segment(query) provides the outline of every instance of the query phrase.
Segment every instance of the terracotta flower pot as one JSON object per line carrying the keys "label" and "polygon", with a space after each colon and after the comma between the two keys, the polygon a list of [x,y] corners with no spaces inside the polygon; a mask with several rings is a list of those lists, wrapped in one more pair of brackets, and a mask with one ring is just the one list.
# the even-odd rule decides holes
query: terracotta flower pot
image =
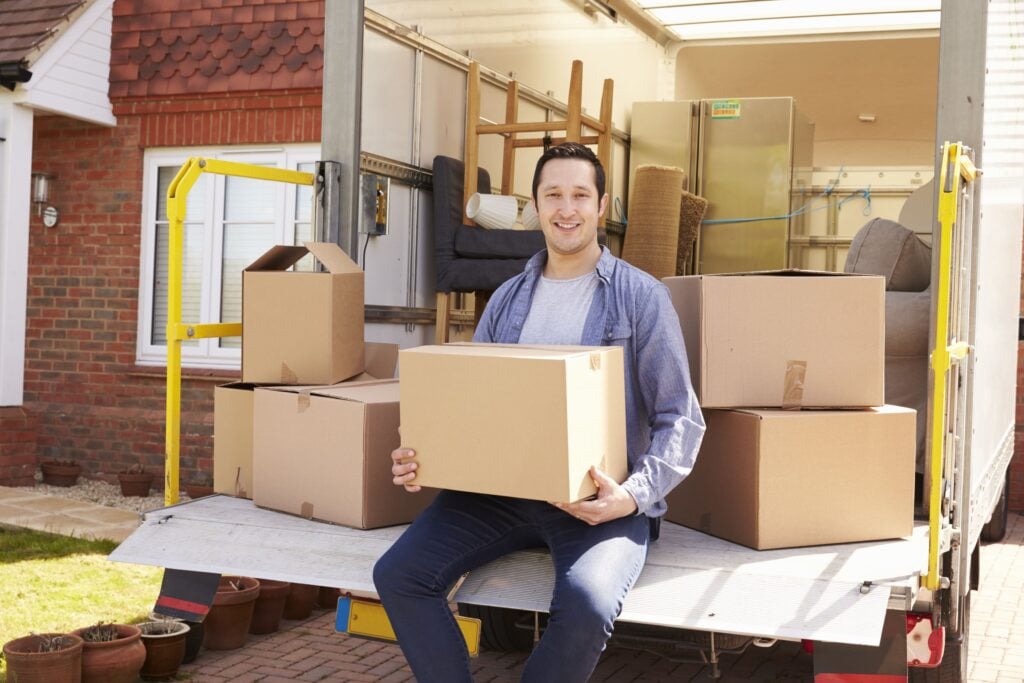
{"label": "terracotta flower pot", "polygon": [[265,634],[277,631],[282,617],[286,601],[292,585],[287,582],[259,579],[260,587],[260,592],[255,604],[253,616],[249,631],[252,634]]}
{"label": "terracotta flower pot", "polygon": [[284,608],[283,617],[290,620],[299,620],[308,618],[312,611],[313,607],[317,600],[319,592],[319,587],[314,585],[292,583]]}
{"label": "terracotta flower pot", "polygon": [[[260,590],[259,583],[255,578],[230,576],[222,576],[213,604],[204,622],[205,629],[203,646],[211,650],[227,650],[241,648],[247,639],[256,600]],[[240,587],[240,590],[232,587],[232,582]]]}
{"label": "terracotta flower pot", "polygon": [[139,627],[142,633],[141,638],[146,652],[146,656],[141,671],[141,677],[145,680],[166,680],[175,676],[184,658],[186,647],[186,638],[191,629],[183,621],[163,620],[141,623]]}
{"label": "terracotta flower pot", "polygon": [[211,495],[214,493],[213,487],[209,485],[186,484],[184,488],[186,493],[190,499],[195,499]]}
{"label": "terracotta flower pot", "polygon": [[40,464],[40,468],[43,476],[43,482],[48,485],[56,486],[69,487],[75,485],[81,472],[81,467],[76,463],[53,461],[45,461]]}
{"label": "terracotta flower pot", "polygon": [[[6,662],[8,681],[20,683],[80,683],[82,671],[82,658],[83,642],[81,638],[72,634],[47,633],[30,635],[4,643],[3,652]],[[39,649],[44,640],[58,638],[63,639],[61,649],[40,653]]]}
{"label": "terracotta flower pot", "polygon": [[321,586],[319,590],[317,603],[319,607],[333,610],[337,608],[338,598],[340,597],[341,593],[340,589],[331,587]]}
{"label": "terracotta flower pot", "polygon": [[140,473],[120,472],[118,478],[122,495],[126,497],[145,497],[149,495],[149,492],[155,477],[154,473],[146,472]]}
{"label": "terracotta flower pot", "polygon": [[140,639],[141,633],[137,626],[124,624],[112,624],[118,634],[118,638],[110,641],[90,642],[84,633],[93,627],[84,627],[71,632],[83,639],[81,683],[134,683],[137,679],[145,658],[145,648]]}

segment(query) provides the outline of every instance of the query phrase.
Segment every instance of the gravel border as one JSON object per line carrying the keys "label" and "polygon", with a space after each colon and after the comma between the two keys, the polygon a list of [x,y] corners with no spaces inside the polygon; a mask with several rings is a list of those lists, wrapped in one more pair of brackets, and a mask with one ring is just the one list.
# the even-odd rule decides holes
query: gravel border
{"label": "gravel border", "polygon": [[[162,491],[153,490],[148,497],[126,497],[120,494],[120,486],[100,480],[90,480],[80,476],[75,486],[66,487],[43,484],[41,471],[37,471],[35,477],[37,484],[33,487],[15,487],[21,490],[26,490],[45,495],[80,501],[86,501],[105,506],[127,510],[139,513],[164,507],[164,497]],[[181,499],[186,501],[189,497],[182,492]]]}

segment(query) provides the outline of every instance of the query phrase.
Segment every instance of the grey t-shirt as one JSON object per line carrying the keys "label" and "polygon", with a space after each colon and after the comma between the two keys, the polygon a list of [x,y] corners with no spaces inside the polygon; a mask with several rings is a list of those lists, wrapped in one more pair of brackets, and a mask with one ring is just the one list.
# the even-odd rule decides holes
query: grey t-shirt
{"label": "grey t-shirt", "polygon": [[529,344],[544,344],[577,345],[581,344],[584,326],[598,282],[597,272],[595,270],[576,278],[565,280],[552,279],[542,276],[538,280],[529,311],[518,342]]}

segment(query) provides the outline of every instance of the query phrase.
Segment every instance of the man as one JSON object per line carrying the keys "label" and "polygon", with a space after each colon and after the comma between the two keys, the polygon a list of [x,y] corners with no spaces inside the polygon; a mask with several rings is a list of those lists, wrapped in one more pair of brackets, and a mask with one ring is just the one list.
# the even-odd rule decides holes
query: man
{"label": "man", "polygon": [[[653,523],[666,511],[664,496],[692,470],[705,426],[690,381],[681,331],[664,285],[613,256],[597,242],[597,226],[608,204],[604,171],[596,156],[583,145],[567,143],[547,149],[536,165],[532,192],[547,248],[531,258],[523,273],[504,283],[492,296],[473,339],[477,342],[612,345],[624,348],[629,476],[621,485],[596,468],[590,470],[599,492],[593,500],[552,503],[444,490],[376,564],[373,580],[417,681],[452,683],[472,680],[466,646],[445,600],[448,587],[464,573],[515,550],[545,546],[550,549],[556,577],[547,629],[523,669],[523,681],[586,681],[596,665],[627,594],[643,568]],[[392,453],[394,483],[417,492],[415,452],[401,447]],[[480,457],[488,457],[486,445],[482,445]]]}

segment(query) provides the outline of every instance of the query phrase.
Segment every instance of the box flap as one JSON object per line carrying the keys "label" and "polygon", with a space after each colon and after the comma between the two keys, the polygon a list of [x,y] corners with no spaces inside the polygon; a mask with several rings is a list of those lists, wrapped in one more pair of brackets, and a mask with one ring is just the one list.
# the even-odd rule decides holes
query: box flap
{"label": "box flap", "polygon": [[245,272],[258,271],[284,271],[291,267],[310,251],[306,247],[300,246],[276,245],[266,252],[246,268]]}
{"label": "box flap", "polygon": [[696,276],[680,276],[683,277],[699,277],[704,278],[769,276],[778,277],[840,277],[844,278],[855,277],[882,277],[876,275],[865,273],[852,273],[829,271],[823,271],[808,269],[779,269],[759,271],[747,271],[741,272],[708,274]]}
{"label": "box flap", "polygon": [[295,394],[300,397],[300,402],[308,402],[309,396],[314,396],[366,403],[384,403],[398,400],[398,379],[376,379],[362,382],[343,382],[332,385],[285,385],[257,387],[257,390],[263,390]]}
{"label": "box flap", "polygon": [[362,273],[358,265],[336,244],[332,243],[305,242],[304,246],[331,274]]}
{"label": "box flap", "polygon": [[364,348],[364,358],[365,372],[356,376],[359,379],[390,379],[395,377],[398,364],[398,354],[400,348],[399,344],[366,342]]}
{"label": "box flap", "polygon": [[428,345],[401,350],[399,354],[420,353],[440,355],[499,357],[560,360],[595,353],[599,354],[614,353],[617,347],[591,346],[512,344],[466,342],[456,342],[443,345]]}

